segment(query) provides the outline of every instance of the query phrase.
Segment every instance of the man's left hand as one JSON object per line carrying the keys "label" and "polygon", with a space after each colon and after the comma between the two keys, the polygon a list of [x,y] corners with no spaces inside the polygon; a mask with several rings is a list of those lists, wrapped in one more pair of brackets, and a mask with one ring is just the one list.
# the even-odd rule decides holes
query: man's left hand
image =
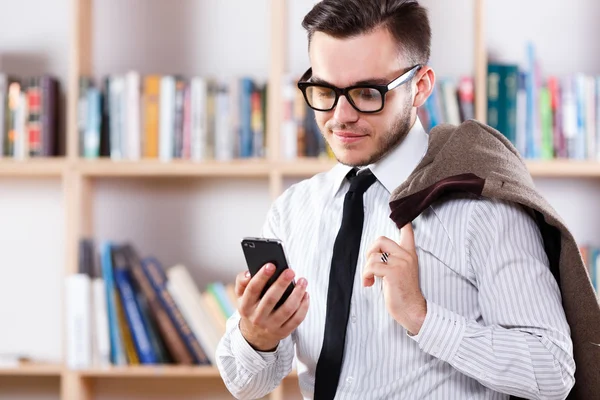
{"label": "man's left hand", "polygon": [[[386,307],[390,315],[407,330],[410,335],[418,334],[424,321],[427,310],[426,302],[419,285],[419,268],[412,226],[409,221],[401,230],[399,244],[386,237],[380,237],[373,244],[367,254],[367,262],[363,274],[363,285],[369,287],[373,285],[376,277],[382,278]],[[388,253],[387,263],[382,262],[382,253]]]}

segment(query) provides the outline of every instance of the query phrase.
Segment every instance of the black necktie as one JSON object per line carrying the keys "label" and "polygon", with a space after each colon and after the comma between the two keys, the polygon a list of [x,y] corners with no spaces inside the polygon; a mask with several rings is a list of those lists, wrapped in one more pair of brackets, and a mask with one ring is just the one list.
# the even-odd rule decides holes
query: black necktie
{"label": "black necktie", "polygon": [[334,244],[329,281],[325,327],[323,344],[317,365],[315,376],[314,400],[330,400],[334,399],[338,384],[341,370],[352,292],[364,221],[364,212],[363,193],[377,180],[371,171],[367,169],[359,174],[356,168],[349,172],[347,177],[350,181],[350,187],[345,196],[342,223]]}

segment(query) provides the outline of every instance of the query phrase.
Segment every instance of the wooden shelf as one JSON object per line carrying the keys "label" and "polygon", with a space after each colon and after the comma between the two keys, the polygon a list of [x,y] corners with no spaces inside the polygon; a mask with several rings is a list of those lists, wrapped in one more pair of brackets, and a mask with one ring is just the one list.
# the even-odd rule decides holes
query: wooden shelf
{"label": "wooden shelf", "polygon": [[[210,366],[188,366],[167,365],[163,366],[130,366],[120,367],[96,368],[80,371],[76,371],[81,376],[85,378],[214,378],[221,379],[220,373],[216,367]],[[295,370],[286,378],[294,378],[298,376]]]}
{"label": "wooden shelf", "polygon": [[[243,178],[253,177],[264,178],[268,177],[271,171],[279,171],[283,177],[306,178],[330,169],[336,164],[335,160],[303,158],[295,160],[283,161],[276,163],[261,159],[236,160],[224,162],[217,161],[195,162],[184,160],[175,160],[168,162],[163,162],[156,160],[128,161],[115,161],[107,159],[93,160],[79,160],[72,165],[63,158],[34,158],[26,160],[16,160],[4,158],[0,160],[0,177],[27,177],[32,178],[55,177],[61,177],[69,166],[74,165],[76,170],[89,177],[220,177]],[[562,178],[600,178],[600,162],[590,161],[564,160],[533,161],[527,160],[527,166],[533,177]]]}
{"label": "wooden shelf", "polygon": [[0,159],[0,177],[61,177],[67,165],[65,159],[61,157],[59,158],[32,158],[24,160],[17,160],[10,158],[4,158]]}
{"label": "wooden shelf", "polygon": [[80,374],[82,377],[93,378],[220,378],[219,371],[214,367],[184,366],[175,366],[170,365],[166,366],[136,366],[97,368],[81,371]]}
{"label": "wooden shelf", "polygon": [[[530,174],[535,178],[541,177],[558,178],[600,178],[600,162],[590,161],[564,160],[532,161],[526,161]],[[321,172],[327,171],[335,165],[335,160],[305,159],[284,161],[279,164],[279,168],[283,176],[288,177],[308,177]]]}
{"label": "wooden shelf", "polygon": [[81,160],[77,162],[77,168],[84,176],[97,177],[171,177],[186,176],[199,177],[203,176],[214,177],[268,177],[271,165],[265,160],[259,159],[237,160],[223,162],[217,161],[195,162],[184,160],[175,160],[167,162],[162,162],[158,160],[124,161],[115,161],[108,159],[102,160]]}
{"label": "wooden shelf", "polygon": [[0,376],[20,376],[43,377],[60,377],[64,368],[60,365],[52,364],[42,364],[28,363],[24,363],[14,367],[0,367]]}
{"label": "wooden shelf", "polygon": [[530,172],[534,177],[563,178],[596,178],[600,177],[600,162],[590,161],[562,160],[552,160],[550,161],[527,161],[527,165]]}

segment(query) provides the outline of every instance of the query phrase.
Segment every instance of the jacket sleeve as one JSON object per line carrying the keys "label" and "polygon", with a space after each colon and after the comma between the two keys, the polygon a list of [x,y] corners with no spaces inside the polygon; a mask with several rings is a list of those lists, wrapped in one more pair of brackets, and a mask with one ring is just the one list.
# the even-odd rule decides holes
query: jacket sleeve
{"label": "jacket sleeve", "polygon": [[[264,397],[280,385],[281,381],[292,371],[294,358],[294,346],[292,336],[288,337],[281,341],[274,352],[259,352],[254,350],[244,338],[239,328],[240,317],[237,311],[227,321],[225,334],[221,339],[216,350],[216,363],[224,383],[233,396],[239,399],[254,399]],[[273,206],[269,212],[262,231],[263,237],[278,238],[277,234],[279,223],[277,208]]]}
{"label": "jacket sleeve", "polygon": [[573,387],[575,367],[570,330],[562,307],[560,290],[551,272],[538,227],[521,206],[494,200],[479,201],[470,218],[466,235],[466,259],[476,279],[481,316],[478,320],[466,318],[431,302],[427,302],[427,316],[419,334],[412,337],[424,351],[450,364],[459,371],[477,380],[483,385],[496,391],[520,397],[534,399],[564,399]]}

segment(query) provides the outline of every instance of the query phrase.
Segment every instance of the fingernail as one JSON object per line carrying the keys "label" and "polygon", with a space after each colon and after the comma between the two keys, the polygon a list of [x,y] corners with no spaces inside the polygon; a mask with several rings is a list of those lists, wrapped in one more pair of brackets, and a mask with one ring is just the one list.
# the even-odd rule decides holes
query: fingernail
{"label": "fingernail", "polygon": [[285,271],[285,278],[287,279],[291,279],[295,276],[294,275],[293,271],[288,269],[288,270]]}
{"label": "fingernail", "polygon": [[302,278],[298,280],[297,284],[301,287],[305,288],[307,287],[307,283],[308,283],[306,279],[304,278]]}
{"label": "fingernail", "polygon": [[246,271],[245,273],[245,277],[248,278],[250,278],[251,275],[249,271]]}
{"label": "fingernail", "polygon": [[269,273],[269,274],[274,272],[275,270],[275,266],[272,264],[267,264],[266,268],[266,272]]}

